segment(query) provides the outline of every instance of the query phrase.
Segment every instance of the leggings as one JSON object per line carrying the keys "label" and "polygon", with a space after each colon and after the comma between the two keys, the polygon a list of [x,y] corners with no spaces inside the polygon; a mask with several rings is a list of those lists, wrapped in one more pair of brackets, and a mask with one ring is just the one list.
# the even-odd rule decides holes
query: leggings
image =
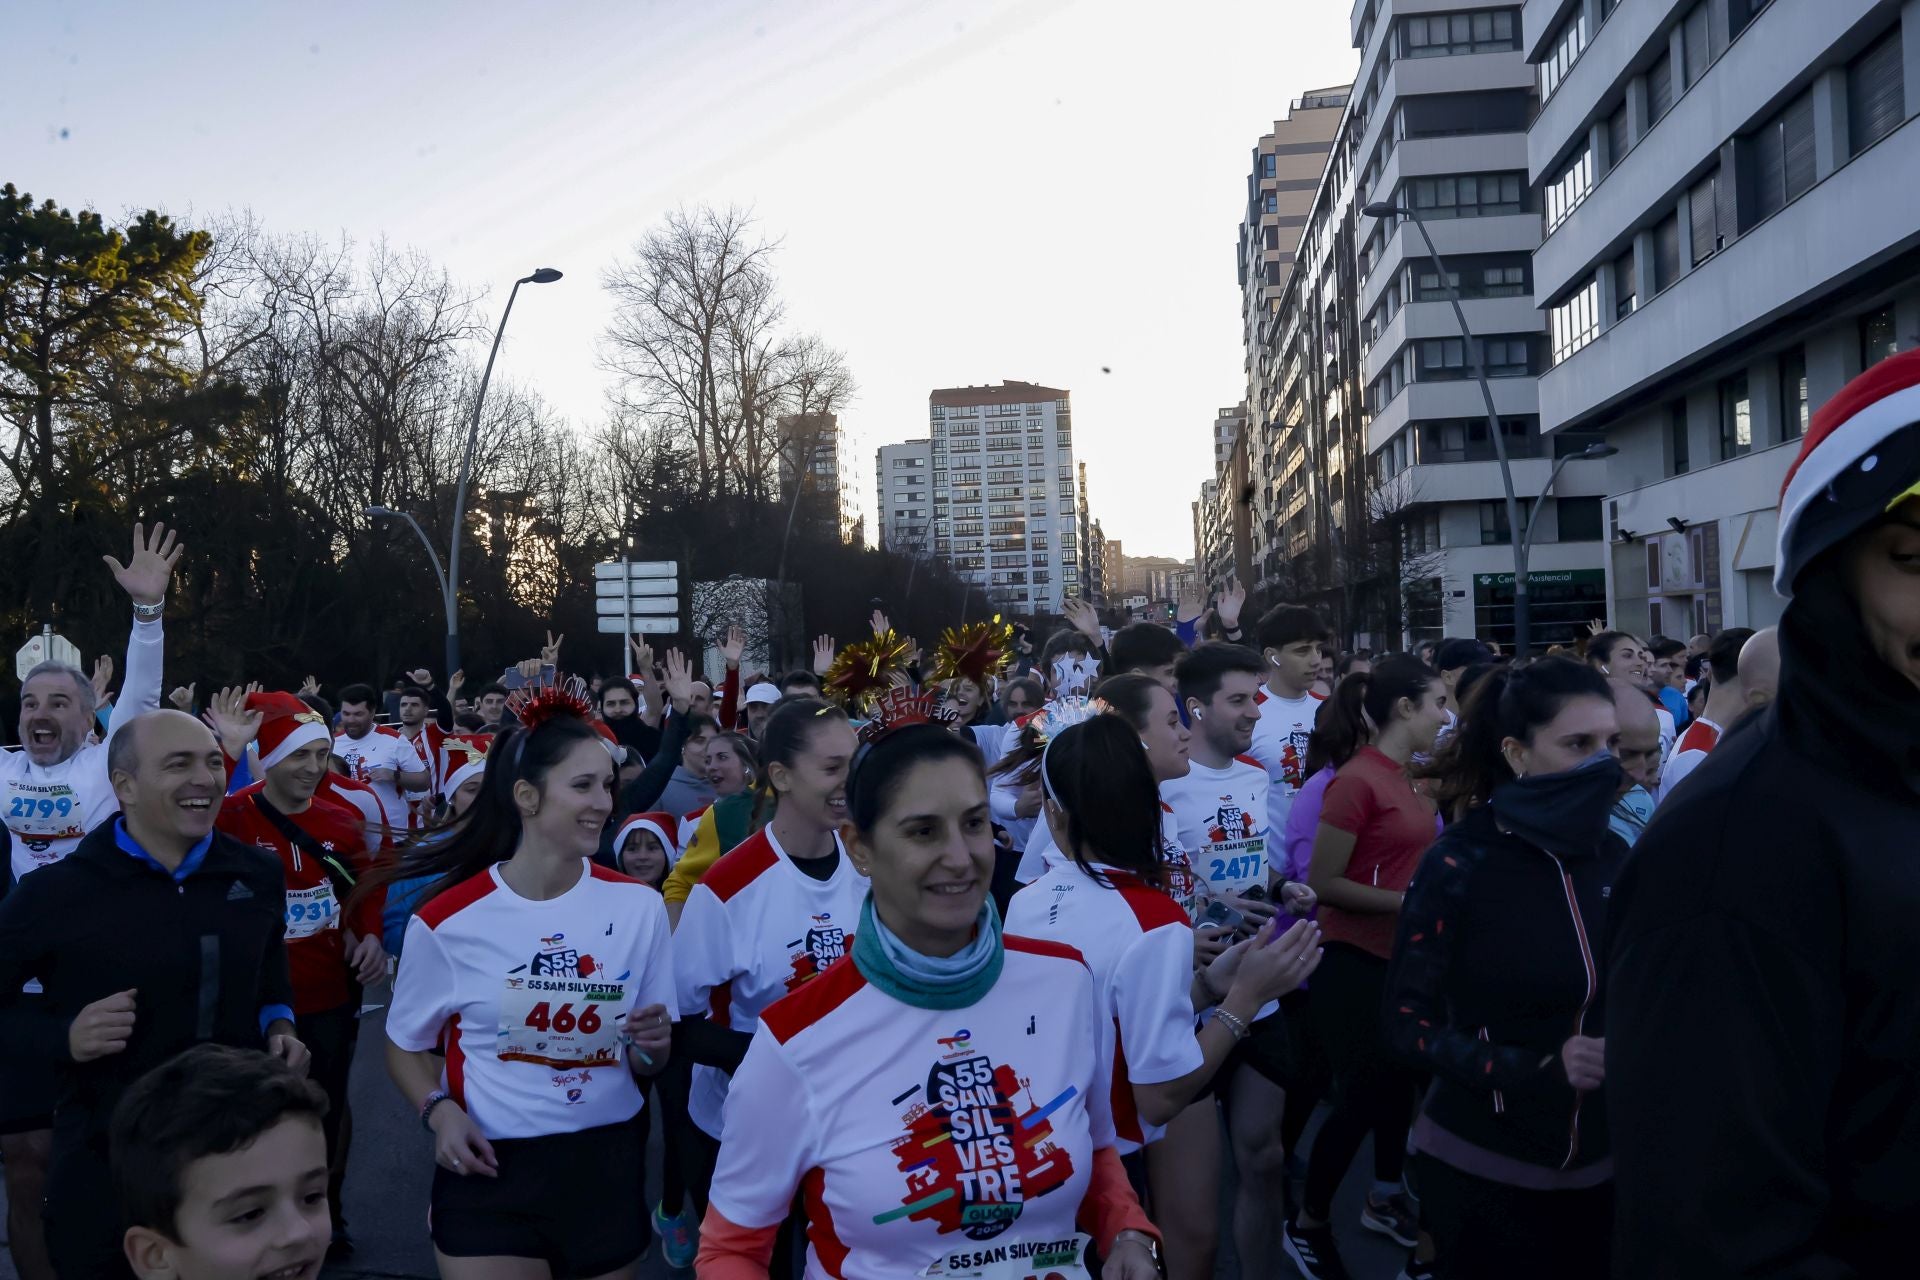
{"label": "leggings", "polygon": [[1610,1182],[1590,1189],[1545,1191],[1524,1189],[1478,1177],[1421,1153],[1416,1158],[1421,1194],[1421,1221],[1434,1238],[1438,1276],[1445,1280],[1527,1280],[1548,1275],[1557,1280],[1606,1280],[1610,1269],[1613,1190]]}
{"label": "leggings", "polygon": [[1332,1112],[1315,1138],[1309,1158],[1302,1207],[1307,1216],[1322,1223],[1329,1220],[1333,1198],[1363,1140],[1372,1133],[1375,1180],[1398,1183],[1403,1173],[1405,1146],[1415,1100],[1418,1077],[1390,1054],[1382,1032],[1382,1003],[1388,962],[1349,944],[1328,943],[1310,988],[1311,1010],[1332,1075]]}

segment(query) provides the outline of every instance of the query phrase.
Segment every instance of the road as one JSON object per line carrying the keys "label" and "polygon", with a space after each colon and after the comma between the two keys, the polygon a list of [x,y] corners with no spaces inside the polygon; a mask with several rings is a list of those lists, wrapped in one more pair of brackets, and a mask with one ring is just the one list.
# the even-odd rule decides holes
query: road
{"label": "road", "polygon": [[[432,1150],[427,1136],[386,1077],[382,1059],[381,1010],[368,1009],[351,1085],[355,1132],[345,1192],[347,1218],[357,1246],[352,1258],[326,1271],[327,1280],[386,1280],[391,1277],[428,1278],[436,1275],[426,1228]],[[1363,1149],[1341,1191],[1335,1212],[1343,1252],[1356,1280],[1393,1280],[1405,1258],[1403,1249],[1357,1226],[1360,1203],[1371,1168],[1369,1153]],[[1256,1272],[1237,1266],[1230,1241],[1223,1241],[1221,1262],[1216,1274],[1224,1280],[1292,1280],[1296,1273],[1284,1259],[1274,1259]],[[641,1280],[659,1280],[688,1274],[667,1269],[656,1251],[640,1267]],[[660,1147],[657,1125],[649,1151],[649,1189],[657,1189]],[[17,1280],[10,1256],[0,1250],[0,1280]],[[368,995],[370,1006],[385,999],[382,991]]]}

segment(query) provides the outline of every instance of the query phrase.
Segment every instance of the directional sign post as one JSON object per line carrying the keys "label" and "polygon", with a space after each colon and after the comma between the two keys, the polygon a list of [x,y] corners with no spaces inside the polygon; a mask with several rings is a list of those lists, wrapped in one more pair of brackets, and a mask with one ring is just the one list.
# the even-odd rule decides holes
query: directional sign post
{"label": "directional sign post", "polygon": [[596,616],[599,632],[622,635],[622,662],[627,663],[627,640],[634,635],[671,634],[679,630],[679,593],[677,561],[616,561],[595,565]]}
{"label": "directional sign post", "polygon": [[81,664],[81,652],[69,641],[53,632],[50,625],[44,625],[41,633],[30,638],[16,653],[16,675],[22,681],[33,667],[47,661],[54,661],[77,667]]}

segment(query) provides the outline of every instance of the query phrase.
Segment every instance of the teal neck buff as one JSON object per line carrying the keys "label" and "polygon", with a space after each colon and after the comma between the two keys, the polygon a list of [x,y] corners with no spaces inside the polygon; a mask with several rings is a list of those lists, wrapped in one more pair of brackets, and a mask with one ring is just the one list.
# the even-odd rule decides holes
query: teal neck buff
{"label": "teal neck buff", "polygon": [[984,903],[974,937],[968,945],[950,957],[928,957],[913,950],[878,920],[871,893],[864,900],[851,954],[855,967],[872,986],[910,1007],[939,1010],[961,1009],[977,1003],[996,983],[1004,962],[1000,919],[991,897]]}

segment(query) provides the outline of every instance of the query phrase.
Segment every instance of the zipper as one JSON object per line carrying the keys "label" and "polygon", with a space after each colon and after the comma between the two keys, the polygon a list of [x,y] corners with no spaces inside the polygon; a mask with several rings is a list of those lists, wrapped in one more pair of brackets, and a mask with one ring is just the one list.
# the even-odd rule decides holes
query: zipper
{"label": "zipper", "polygon": [[[1583,1035],[1584,1016],[1597,993],[1597,973],[1588,936],[1577,901],[1571,876],[1560,859],[1548,853],[1559,874],[1586,977],[1586,990],[1574,1022],[1573,1035]],[[1579,1149],[1579,1117],[1585,1091],[1575,1090],[1574,1103],[1570,1119],[1568,1151],[1560,1166],[1563,1170],[1570,1166]]]}

